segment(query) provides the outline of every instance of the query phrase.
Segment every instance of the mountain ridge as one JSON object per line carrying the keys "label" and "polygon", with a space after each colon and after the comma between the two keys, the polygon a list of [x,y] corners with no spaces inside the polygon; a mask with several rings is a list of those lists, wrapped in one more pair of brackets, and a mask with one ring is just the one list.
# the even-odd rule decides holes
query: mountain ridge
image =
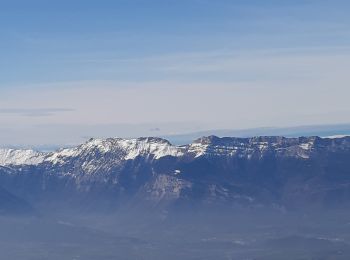
{"label": "mountain ridge", "polygon": [[71,201],[78,205],[91,204],[106,204],[106,208],[113,208],[130,203],[145,205],[167,207],[186,204],[208,205],[227,204],[232,205],[294,207],[302,205],[339,205],[350,202],[350,162],[350,137],[334,138],[307,137],[289,138],[278,136],[261,136],[249,138],[243,138],[207,136],[198,139],[187,145],[177,146],[164,139],[151,137],[132,139],[113,138],[103,139],[91,139],[81,145],[71,148],[60,149],[54,152],[44,153],[25,150],[21,151],[15,150],[0,150],[0,186],[17,196],[23,198],[33,204],[51,204],[58,201],[65,203]]}
{"label": "mountain ridge", "polygon": [[[227,146],[226,142],[232,145],[241,146],[243,144],[258,145],[263,146],[267,144],[301,145],[302,148],[307,149],[307,145],[316,140],[332,140],[337,139],[346,140],[350,139],[350,137],[344,136],[333,138],[324,138],[316,136],[294,138],[296,137],[270,136],[242,137],[219,137],[213,135],[209,136],[204,136],[195,140],[191,143],[186,145],[172,145],[167,139],[156,137],[144,137],[128,139],[124,138],[115,138],[97,139],[91,138],[86,142],[77,146],[69,148],[62,148],[52,152],[40,152],[29,149],[0,148],[0,165],[4,166],[9,165],[32,165],[39,164],[43,162],[51,161],[55,162],[56,157],[73,156],[75,151],[98,148],[102,152],[106,152],[114,146],[119,146],[132,152],[125,159],[133,159],[142,153],[147,154],[154,154],[157,159],[164,156],[182,156],[184,152],[196,152],[196,146],[200,152],[208,146],[222,145],[222,147]],[[195,155],[199,156],[200,154]]]}

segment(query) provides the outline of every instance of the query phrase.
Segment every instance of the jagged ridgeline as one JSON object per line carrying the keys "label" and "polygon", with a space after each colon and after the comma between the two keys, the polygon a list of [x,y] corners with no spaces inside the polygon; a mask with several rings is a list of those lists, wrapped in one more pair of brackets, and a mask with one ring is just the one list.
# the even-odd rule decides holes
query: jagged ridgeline
{"label": "jagged ridgeline", "polygon": [[27,208],[54,207],[76,207],[95,210],[112,210],[126,206],[141,206],[151,208],[167,208],[184,206],[267,207],[279,208],[285,210],[291,210],[303,207],[341,207],[350,202],[350,137],[332,139],[316,137],[287,138],[281,137],[225,138],[210,136],[201,138],[188,145],[175,146],[166,140],[157,138],[121,139],[120,138],[92,139],[85,143],[73,148],[44,153],[27,150],[0,149],[0,196],[11,195],[14,201]]}

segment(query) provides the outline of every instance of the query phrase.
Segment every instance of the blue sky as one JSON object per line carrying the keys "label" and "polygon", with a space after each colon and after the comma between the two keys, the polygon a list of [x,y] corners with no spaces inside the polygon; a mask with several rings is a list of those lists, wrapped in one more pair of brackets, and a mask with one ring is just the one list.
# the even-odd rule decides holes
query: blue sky
{"label": "blue sky", "polygon": [[[171,0],[59,1],[19,1],[13,0],[0,2],[0,119],[2,138],[0,142],[38,143],[57,142],[64,143],[77,142],[89,135],[111,135],[115,136],[142,135],[153,135],[155,128],[161,134],[180,133],[207,129],[342,123],[348,122],[350,107],[345,97],[350,94],[348,68],[350,64],[350,32],[349,1],[322,1],[222,0]],[[52,130],[61,129],[75,129],[73,133]],[[27,137],[20,140],[14,136],[24,133]],[[99,131],[99,126],[110,131]]]}

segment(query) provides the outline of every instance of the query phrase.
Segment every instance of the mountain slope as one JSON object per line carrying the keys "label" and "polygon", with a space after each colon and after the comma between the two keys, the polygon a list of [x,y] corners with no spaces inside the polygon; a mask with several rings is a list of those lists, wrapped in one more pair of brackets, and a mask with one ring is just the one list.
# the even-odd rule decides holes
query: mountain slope
{"label": "mountain slope", "polygon": [[[0,215],[6,215],[19,213],[23,214],[24,213],[33,213],[33,209],[31,205],[28,202],[21,198],[11,193],[2,187],[0,185]],[[1,167],[0,168],[0,174],[4,174],[7,170]]]}

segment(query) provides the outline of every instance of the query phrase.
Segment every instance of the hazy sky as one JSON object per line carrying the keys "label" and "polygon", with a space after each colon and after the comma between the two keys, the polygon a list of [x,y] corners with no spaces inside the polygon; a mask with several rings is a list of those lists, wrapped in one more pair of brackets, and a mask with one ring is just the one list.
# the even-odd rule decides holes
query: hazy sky
{"label": "hazy sky", "polygon": [[137,0],[90,1],[86,0],[29,1],[3,0],[0,4],[0,144],[41,144],[58,143],[66,144],[80,142],[89,136],[141,136],[171,134],[218,128],[245,128],[269,126],[283,126],[342,123],[350,123],[350,72],[350,1],[294,0]]}

